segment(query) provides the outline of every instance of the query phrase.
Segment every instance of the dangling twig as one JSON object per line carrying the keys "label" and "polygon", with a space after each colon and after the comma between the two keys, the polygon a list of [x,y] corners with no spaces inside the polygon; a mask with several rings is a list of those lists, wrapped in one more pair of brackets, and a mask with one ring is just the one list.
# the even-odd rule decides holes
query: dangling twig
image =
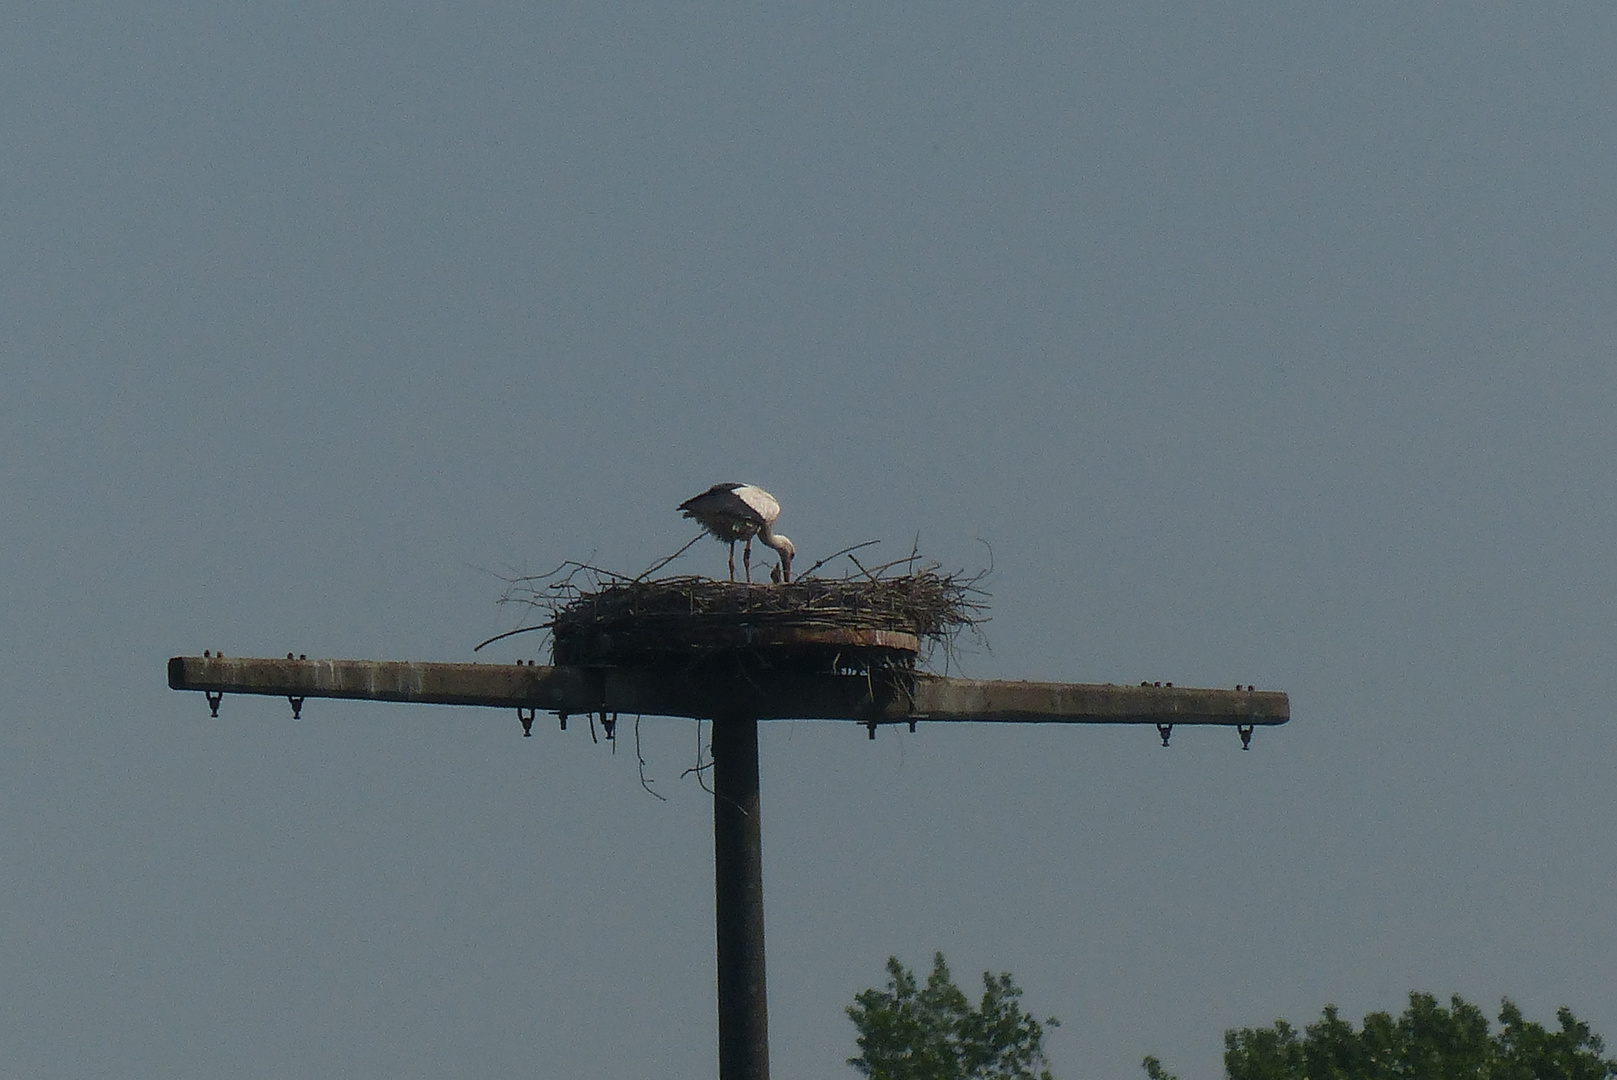
{"label": "dangling twig", "polygon": [[646,763],[641,748],[640,731],[641,715],[637,714],[634,727],[635,745],[639,768],[639,775],[641,786],[650,794],[662,801],[667,801],[666,797],[653,790],[650,784],[655,781],[648,780],[646,773]]}
{"label": "dangling twig", "polygon": [[706,783],[704,777],[705,772],[713,767],[713,761],[703,761],[701,730],[702,730],[702,720],[698,718],[696,727],[697,739],[697,764],[681,773],[681,779],[694,773],[697,777],[699,784],[705,792],[711,795],[716,794]]}

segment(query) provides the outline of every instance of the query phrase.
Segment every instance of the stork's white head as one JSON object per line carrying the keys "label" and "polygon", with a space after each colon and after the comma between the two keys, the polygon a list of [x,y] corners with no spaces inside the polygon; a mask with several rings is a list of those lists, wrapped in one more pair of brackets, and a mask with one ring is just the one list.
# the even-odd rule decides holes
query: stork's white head
{"label": "stork's white head", "polygon": [[770,537],[766,539],[767,543],[778,552],[780,559],[780,575],[783,582],[790,582],[791,564],[795,554],[795,548],[792,542],[785,536],[771,533]]}

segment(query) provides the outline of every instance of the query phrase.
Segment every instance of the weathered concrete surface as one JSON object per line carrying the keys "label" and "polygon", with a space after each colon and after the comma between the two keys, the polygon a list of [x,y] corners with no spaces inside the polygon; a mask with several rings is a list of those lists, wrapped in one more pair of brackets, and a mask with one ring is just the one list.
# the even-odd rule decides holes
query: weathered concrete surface
{"label": "weathered concrete surface", "polygon": [[728,679],[630,669],[336,660],[294,660],[176,656],[169,663],[169,683],[173,689],[310,698],[324,697],[437,704],[530,708],[575,714],[597,711],[711,718],[718,715],[746,714],[759,718],[898,720],[908,709],[882,687],[862,677],[775,673],[766,679]]}
{"label": "weathered concrete surface", "polygon": [[760,719],[836,719],[898,724],[907,721],[1271,726],[1289,721],[1289,699],[1282,692],[1165,687],[965,680],[921,675],[912,687],[859,676],[777,673],[728,678],[657,671],[528,665],[205,657],[171,658],[168,684],[174,689],[222,693],[538,709],[573,714],[596,711],[710,718],[721,715],[750,715]]}
{"label": "weathered concrete surface", "polygon": [[1278,725],[1289,721],[1289,699],[1283,692],[1163,687],[974,680],[922,677],[917,680],[913,713],[915,719],[988,722],[1125,723],[1161,723],[1179,725]]}

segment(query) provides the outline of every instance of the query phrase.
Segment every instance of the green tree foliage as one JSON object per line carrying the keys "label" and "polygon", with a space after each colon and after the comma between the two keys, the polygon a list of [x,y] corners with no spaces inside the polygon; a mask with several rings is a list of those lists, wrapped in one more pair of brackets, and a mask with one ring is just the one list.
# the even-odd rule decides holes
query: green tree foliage
{"label": "green tree foliage", "polygon": [[[1225,1069],[1228,1080],[1617,1080],[1617,1060],[1603,1058],[1604,1042],[1564,1007],[1558,1011],[1558,1032],[1524,1019],[1519,1008],[1506,998],[1499,1014],[1500,1029],[1493,1033],[1482,1010],[1455,995],[1446,1009],[1431,994],[1411,993],[1407,1010],[1396,1019],[1383,1011],[1366,1015],[1361,1030],[1341,1019],[1334,1005],[1326,1007],[1320,1020],[1299,1032],[1282,1019],[1271,1027],[1230,1030],[1225,1035]],[[1142,1062],[1149,1080],[1177,1080],[1152,1056]]]}
{"label": "green tree foliage", "polygon": [[943,955],[938,953],[924,988],[895,956],[887,961],[889,979],[885,990],[872,989],[859,993],[846,1012],[858,1030],[858,1055],[847,1062],[870,1080],[1052,1080],[1043,1049],[1044,1026],[1059,1026],[1053,1017],[1040,1022],[1020,1009],[1020,991],[1009,973],[983,974],[984,992],[975,1010],[964,993],[953,983]]}

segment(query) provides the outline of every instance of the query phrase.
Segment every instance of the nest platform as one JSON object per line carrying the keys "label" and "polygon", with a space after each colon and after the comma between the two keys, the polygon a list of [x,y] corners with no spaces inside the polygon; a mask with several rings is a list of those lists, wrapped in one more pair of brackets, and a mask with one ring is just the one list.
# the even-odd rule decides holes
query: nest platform
{"label": "nest platform", "polygon": [[806,579],[784,584],[750,584],[693,577],[616,581],[554,599],[551,623],[553,660],[556,665],[690,667],[713,665],[850,673],[915,669],[918,657],[931,645],[947,642],[960,628],[976,623],[977,606],[968,600],[969,586],[931,571],[883,578]]}

